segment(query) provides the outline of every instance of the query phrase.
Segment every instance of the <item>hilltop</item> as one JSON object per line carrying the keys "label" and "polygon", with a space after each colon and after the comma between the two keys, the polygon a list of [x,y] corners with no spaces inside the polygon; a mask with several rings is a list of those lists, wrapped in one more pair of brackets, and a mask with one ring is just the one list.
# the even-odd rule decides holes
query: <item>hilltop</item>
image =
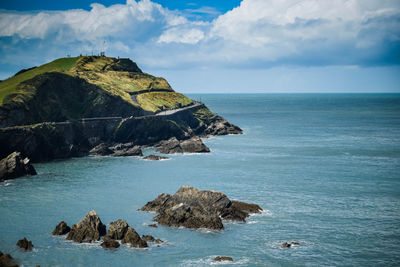
{"label": "hilltop", "polygon": [[10,78],[0,82],[0,127],[29,124],[47,121],[62,121],[87,117],[118,116],[142,115],[185,106],[192,104],[192,100],[182,94],[175,92],[164,78],[156,77],[142,72],[136,63],[126,58],[116,58],[101,56],[81,56],[79,57],[61,58],[40,66],[20,71]]}
{"label": "hilltop", "polygon": [[223,118],[214,114],[202,103],[194,101],[182,94],[175,92],[164,78],[156,77],[143,72],[132,60],[125,58],[116,58],[101,56],[79,56],[81,57],[61,58],[40,66],[22,70],[10,78],[0,82],[0,155],[0,159],[17,150],[34,161],[47,161],[53,159],[87,155],[92,149],[101,150],[105,153],[129,147],[131,154],[135,149],[140,155],[139,146],[166,146],[165,151],[183,151],[186,147],[190,150],[209,151],[198,138],[213,135],[237,134],[242,132],[240,128],[230,123]]}

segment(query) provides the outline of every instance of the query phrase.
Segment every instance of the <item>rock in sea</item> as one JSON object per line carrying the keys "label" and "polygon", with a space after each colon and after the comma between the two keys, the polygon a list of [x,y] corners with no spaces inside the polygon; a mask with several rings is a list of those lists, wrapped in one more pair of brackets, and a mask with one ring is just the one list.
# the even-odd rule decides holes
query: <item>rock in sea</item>
{"label": "rock in sea", "polygon": [[14,259],[12,258],[10,254],[3,254],[1,250],[0,252],[0,266],[3,267],[18,267],[18,265]]}
{"label": "rock in sea", "polygon": [[233,258],[232,257],[224,256],[218,256],[214,258],[214,261],[219,261],[217,262],[224,261],[233,261]]}
{"label": "rock in sea", "polygon": [[71,228],[68,226],[66,222],[62,221],[56,226],[57,227],[53,230],[52,234],[55,235],[64,235],[70,232]]}
{"label": "rock in sea", "polygon": [[90,243],[91,242],[100,240],[100,237],[106,235],[106,227],[101,221],[99,217],[96,212],[93,210],[86,214],[85,218],[76,224],[73,225],[72,228],[67,237],[67,240],[71,240],[79,243],[86,242]]}
{"label": "rock in sea", "polygon": [[25,250],[26,251],[32,251],[33,246],[32,242],[26,239],[26,237],[24,237],[24,238],[18,241],[16,245],[21,248]]}
{"label": "rock in sea", "polygon": [[170,158],[156,155],[149,155],[147,156],[146,156],[142,159],[147,160],[163,160],[168,159]]}
{"label": "rock in sea", "polygon": [[219,230],[224,229],[221,219],[235,220],[244,222],[249,213],[259,213],[263,210],[258,205],[235,201],[231,201],[226,195],[220,192],[207,190],[199,190],[190,186],[183,186],[173,195],[162,193],[154,200],[144,206],[139,210],[156,212],[159,214],[154,217],[154,221],[167,226],[171,226],[193,228],[205,228]]}
{"label": "rock in sea", "polygon": [[17,178],[22,176],[29,175],[35,175],[37,174],[35,169],[34,168],[30,163],[30,162],[29,158],[25,157],[22,156],[20,152],[14,152],[10,154],[5,158],[0,161],[0,181]]}
{"label": "rock in sea", "polygon": [[110,239],[121,240],[121,243],[125,244],[126,243],[130,243],[131,247],[143,248],[147,247],[147,245],[146,241],[141,239],[139,235],[133,228],[129,226],[127,222],[124,220],[119,219],[119,220],[110,223],[110,227],[105,237],[104,236],[104,240]]}
{"label": "rock in sea", "polygon": [[190,139],[181,141],[178,140],[174,137],[168,140],[159,143],[159,148],[155,151],[166,154],[183,153],[205,153],[210,152],[210,150],[202,141],[199,137],[195,136]]}

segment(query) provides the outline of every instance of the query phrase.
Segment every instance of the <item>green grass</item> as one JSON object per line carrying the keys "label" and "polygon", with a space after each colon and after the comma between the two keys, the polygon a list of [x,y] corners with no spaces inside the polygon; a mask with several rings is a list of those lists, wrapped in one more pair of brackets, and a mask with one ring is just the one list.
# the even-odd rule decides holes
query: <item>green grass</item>
{"label": "green grass", "polygon": [[170,108],[173,108],[171,109],[187,106],[193,103],[191,99],[182,94],[174,92],[152,92],[148,93],[145,93],[137,95],[137,101],[142,109],[155,112]]}
{"label": "green grass", "polygon": [[[20,83],[30,79],[40,74],[53,71],[68,71],[74,66],[76,62],[79,57],[72,57],[68,58],[61,58],[28,71],[19,74],[1,82],[0,83],[0,107],[4,103],[4,99],[8,96],[17,92],[16,88]],[[22,91],[17,93],[25,94]]]}

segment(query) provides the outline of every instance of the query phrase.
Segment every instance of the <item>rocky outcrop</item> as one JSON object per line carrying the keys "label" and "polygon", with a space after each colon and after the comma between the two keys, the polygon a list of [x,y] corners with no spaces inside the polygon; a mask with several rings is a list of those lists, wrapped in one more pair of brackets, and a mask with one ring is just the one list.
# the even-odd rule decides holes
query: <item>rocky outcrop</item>
{"label": "rocky outcrop", "polygon": [[155,161],[160,160],[165,160],[170,158],[156,155],[149,155],[142,158],[145,160],[151,160]]}
{"label": "rocky outcrop", "polygon": [[300,245],[299,244],[298,242],[291,241],[293,242],[285,242],[282,244],[282,248],[289,248],[296,245]]}
{"label": "rocky outcrop", "polygon": [[120,144],[110,148],[115,152],[110,156],[143,156],[142,150],[141,150],[140,146],[138,146],[132,143],[128,143],[126,144]]}
{"label": "rocky outcrop", "polygon": [[131,227],[128,227],[128,228],[123,239],[122,238],[121,243],[126,244],[124,243],[128,243],[132,246],[131,247],[141,248],[145,248],[148,247],[147,242],[141,238],[137,232]]}
{"label": "rocky outcrop", "polygon": [[112,240],[121,240],[121,243],[126,244],[124,243],[129,243],[132,247],[143,248],[147,247],[147,245],[146,241],[141,239],[139,235],[133,228],[129,226],[127,222],[124,220],[119,219],[119,220],[110,223],[110,227],[105,237],[104,238],[105,241]]}
{"label": "rocky outcrop", "polygon": [[86,242],[91,242],[100,240],[100,237],[106,235],[106,227],[101,221],[99,217],[96,212],[93,210],[86,214],[85,218],[78,223],[73,225],[72,228],[67,237],[67,240],[71,240],[79,243]]}
{"label": "rocky outcrop", "polygon": [[102,242],[101,246],[106,249],[110,249],[117,248],[120,246],[120,243],[117,241],[113,239],[106,239]]}
{"label": "rocky outcrop", "polygon": [[89,154],[95,155],[104,156],[110,155],[114,153],[114,151],[109,148],[107,144],[103,143],[102,143],[92,148],[89,152]]}
{"label": "rocky outcrop", "polygon": [[157,238],[157,239],[150,235],[142,235],[142,240],[146,241],[147,242],[159,243],[163,243],[163,241],[162,240]]}
{"label": "rocky outcrop", "polygon": [[224,261],[233,261],[233,258],[232,257],[224,256],[218,256],[214,258],[214,261],[219,261],[217,262]]}
{"label": "rocky outcrop", "polygon": [[5,158],[0,161],[0,181],[17,178],[22,176],[29,175],[35,175],[37,174],[35,169],[34,168],[30,163],[30,162],[29,158],[25,157],[22,156],[20,152],[13,152]]}
{"label": "rocky outcrop", "polygon": [[3,254],[1,250],[0,253],[0,266],[3,267],[18,267],[18,265],[14,258],[9,254]]}
{"label": "rocky outcrop", "polygon": [[165,194],[161,194],[154,200],[148,203],[139,210],[150,211],[159,213],[154,218],[155,221],[163,225],[170,226],[193,228],[206,228],[218,230],[224,229],[221,219],[243,221],[248,217],[250,212],[258,213],[263,210],[256,204],[249,204],[242,202],[232,202],[225,194],[216,191],[200,190],[190,186],[183,186],[173,195]]}
{"label": "rocky outcrop", "polygon": [[158,152],[166,154],[183,153],[205,153],[210,152],[210,149],[206,146],[204,144],[200,138],[196,136],[190,139],[181,141],[177,140],[178,139],[174,137],[166,141],[164,141],[160,142],[159,147],[156,152]]}
{"label": "rocky outcrop", "polygon": [[106,237],[113,239],[120,240],[121,240],[124,238],[129,227],[128,223],[124,220],[119,219],[119,220],[110,223],[110,226],[107,233]]}
{"label": "rocky outcrop", "polygon": [[210,119],[210,123],[206,126],[202,134],[204,136],[227,135],[230,134],[242,134],[242,129],[239,127],[230,123],[227,121],[222,117],[216,115]]}
{"label": "rocky outcrop", "polygon": [[62,221],[55,227],[55,228],[52,233],[54,235],[64,235],[70,232],[71,228],[68,226],[66,222]]}
{"label": "rocky outcrop", "polygon": [[18,240],[18,241],[16,245],[21,248],[25,250],[26,251],[32,251],[33,246],[32,242],[26,239],[26,237],[22,238],[24,239]]}

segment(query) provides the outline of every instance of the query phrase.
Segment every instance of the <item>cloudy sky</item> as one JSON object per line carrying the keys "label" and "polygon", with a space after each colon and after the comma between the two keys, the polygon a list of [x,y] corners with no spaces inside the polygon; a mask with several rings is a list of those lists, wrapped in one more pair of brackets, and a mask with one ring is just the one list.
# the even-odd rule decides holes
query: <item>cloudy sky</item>
{"label": "cloudy sky", "polygon": [[165,77],[177,91],[189,93],[304,92],[400,92],[400,0],[188,0],[130,0],[124,1],[112,0],[34,1],[14,0],[0,2],[0,79],[5,79],[20,69],[42,64],[59,57],[69,55],[90,54],[105,51],[108,56],[130,57],[146,72]]}

